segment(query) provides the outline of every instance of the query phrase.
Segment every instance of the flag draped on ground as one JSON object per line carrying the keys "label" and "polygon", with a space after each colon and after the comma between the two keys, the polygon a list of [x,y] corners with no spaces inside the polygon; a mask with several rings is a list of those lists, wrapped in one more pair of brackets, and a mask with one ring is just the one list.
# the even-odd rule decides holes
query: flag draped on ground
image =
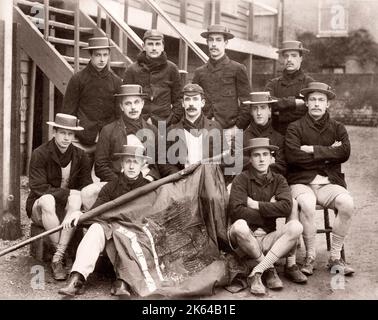
{"label": "flag draped on ground", "polygon": [[191,174],[175,182],[165,184],[152,191],[116,208],[106,212],[95,219],[103,225],[108,240],[107,253],[115,269],[117,277],[127,282],[134,293],[142,297],[153,296],[178,297],[182,296],[209,295],[213,293],[215,287],[227,284],[229,280],[227,261],[220,252],[219,247],[220,242],[226,243],[227,215],[228,196],[222,173],[217,165],[207,164],[200,166]]}

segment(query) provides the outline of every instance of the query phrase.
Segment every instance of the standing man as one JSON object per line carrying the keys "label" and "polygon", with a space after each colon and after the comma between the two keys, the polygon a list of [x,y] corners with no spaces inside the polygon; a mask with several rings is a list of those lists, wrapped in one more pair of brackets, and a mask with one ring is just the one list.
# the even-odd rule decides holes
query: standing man
{"label": "standing man", "polygon": [[[30,219],[36,224],[48,230],[52,229],[70,220],[77,210],[81,209],[81,189],[92,182],[90,173],[91,171],[89,160],[84,151],[71,144],[73,140],[76,132],[84,130],[78,124],[78,119],[74,116],[58,113],[55,118],[55,122],[46,122],[53,127],[53,138],[33,151],[30,163],[30,167],[29,182],[31,191],[26,202],[26,212]],[[53,276],[55,280],[65,280],[67,276],[63,263],[64,254],[75,230],[63,230],[50,235],[50,240],[56,251],[53,256],[51,265]]]}
{"label": "standing man", "polygon": [[180,103],[181,82],[178,67],[172,62],[167,60],[167,56],[164,50],[164,38],[162,33],[157,30],[153,29],[146,31],[143,37],[144,45],[143,50],[137,57],[137,61],[130,65],[126,71],[123,80],[123,84],[137,84],[143,87],[143,91],[147,95],[142,115],[144,119],[158,127],[158,121],[166,121],[167,127],[171,124],[177,123],[182,117],[183,113]]}
{"label": "standing man", "polygon": [[83,49],[89,50],[90,60],[88,64],[84,69],[73,75],[68,84],[63,101],[63,112],[72,115],[77,116],[84,130],[75,136],[78,140],[73,143],[87,152],[91,158],[93,165],[95,147],[99,133],[103,126],[115,120],[118,116],[118,109],[116,105],[115,95],[118,91],[123,81],[109,69],[110,50],[111,46],[108,38],[105,37],[89,38],[89,46]]}
{"label": "standing man", "polygon": [[[89,275],[93,272],[99,256],[105,248],[107,243],[112,240],[112,231],[107,223],[95,223],[91,225],[81,241],[78,247],[75,260],[71,270],[69,282],[67,286],[59,290],[59,294],[71,296],[84,293],[84,284]],[[113,200],[139,187],[146,185],[150,182],[142,177],[141,170],[148,158],[144,154],[144,147],[129,145],[123,145],[120,153],[113,154],[121,160],[122,171],[117,178],[107,184],[101,191],[97,199],[92,208],[95,208],[105,203]],[[112,290],[112,294],[120,296],[131,296],[126,283],[119,279],[113,284]],[[70,230],[72,221],[74,221],[75,227],[82,212],[77,211],[70,221],[64,224],[65,229]],[[119,251],[118,255],[128,254]]]}
{"label": "standing man", "polygon": [[270,144],[268,138],[255,138],[248,141],[248,146],[244,149],[250,151],[250,158],[251,166],[235,178],[232,185],[229,204],[232,224],[228,232],[230,247],[242,258],[256,259],[257,263],[248,278],[251,293],[255,295],[266,295],[266,289],[262,282],[262,275],[264,274],[267,287],[271,289],[281,289],[283,285],[273,264],[281,258],[286,256],[296,243],[301,234],[303,229],[298,220],[292,220],[288,222],[281,228],[276,231],[276,218],[289,217],[292,209],[292,199],[289,187],[284,177],[273,172],[268,168],[272,160],[271,151],[277,151],[278,147]]}
{"label": "standing man", "polygon": [[309,50],[304,48],[301,42],[297,41],[285,41],[277,52],[282,55],[284,63],[284,70],[282,76],[269,80],[265,88],[265,91],[269,91],[272,96],[278,100],[273,106],[273,125],[274,129],[284,136],[289,124],[305,115],[307,111],[303,98],[300,95],[300,90],[307,86],[309,82],[315,81],[311,77],[305,74],[301,68],[303,58],[303,54],[309,52]]}
{"label": "standing man", "polygon": [[354,270],[341,259],[340,253],[342,249],[345,237],[348,232],[354,209],[353,199],[347,190],[344,175],[341,170],[341,163],[346,162],[350,155],[350,144],[348,134],[343,124],[331,119],[328,112],[329,101],[335,98],[335,94],[327,84],[318,82],[312,82],[300,92],[305,96],[308,113],[302,118],[289,125],[285,139],[286,145],[286,156],[288,163],[288,173],[287,178],[291,188],[293,198],[297,200],[300,207],[300,219],[304,227],[303,237],[306,248],[306,258],[301,271],[307,275],[313,274],[316,252],[315,244],[316,230],[315,217],[317,204],[338,211],[332,229],[332,242],[330,256],[328,265],[332,273],[332,267],[336,266],[347,276],[354,274]]}
{"label": "standing man", "polygon": [[208,62],[195,70],[194,74],[193,83],[197,83],[203,88],[206,98],[206,105],[204,109],[205,115],[210,119],[214,118],[221,126],[225,131],[225,137],[230,146],[235,133],[236,128],[245,129],[249,123],[249,115],[245,108],[241,107],[240,103],[248,99],[251,90],[245,66],[228,58],[225,51],[229,40],[235,37],[228,29],[221,25],[210,25],[206,32],[201,33],[202,37],[207,39],[207,44],[209,49],[210,57]]}

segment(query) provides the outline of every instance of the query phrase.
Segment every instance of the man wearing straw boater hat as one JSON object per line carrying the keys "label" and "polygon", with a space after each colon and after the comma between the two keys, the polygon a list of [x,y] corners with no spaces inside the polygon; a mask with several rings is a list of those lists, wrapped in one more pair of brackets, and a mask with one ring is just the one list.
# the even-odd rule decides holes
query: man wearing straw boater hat
{"label": "man wearing straw boater hat", "polygon": [[284,64],[284,68],[282,76],[269,80],[264,90],[269,92],[278,101],[272,105],[273,107],[273,128],[283,135],[285,135],[287,127],[290,123],[300,118],[306,114],[307,110],[303,99],[300,95],[300,90],[307,86],[309,82],[314,81],[312,78],[304,73],[301,67],[304,54],[309,52],[309,50],[303,47],[302,43],[298,41],[285,41],[277,52],[282,56]]}
{"label": "man wearing straw boater hat", "polygon": [[[271,105],[278,101],[271,97],[269,92],[252,92],[250,95],[250,100],[243,102],[250,106],[250,112],[252,119],[250,124],[243,134],[243,143],[245,148],[252,138],[269,138],[270,142],[278,147],[278,150],[274,151],[270,168],[274,172],[278,173],[285,176],[287,167],[284,148],[285,143],[284,138],[282,135],[273,129],[271,119],[272,112]],[[296,263],[296,246],[294,246],[287,257],[287,263],[285,269],[285,276],[290,280],[296,283],[304,283],[307,281],[307,277],[302,273]],[[296,200],[293,200],[293,206],[292,211],[287,221],[295,219],[298,220],[298,206]],[[244,163],[250,164],[249,157],[249,151],[247,150],[244,155]]]}
{"label": "man wearing straw boater hat", "polygon": [[[112,238],[112,230],[106,222],[100,223],[93,223],[85,234],[78,247],[75,260],[71,270],[69,281],[66,287],[60,289],[59,293],[65,295],[72,296],[84,293],[84,284],[89,275],[93,272],[99,256],[105,248],[114,251],[116,246],[106,245]],[[150,182],[142,177],[141,171],[149,157],[145,156],[145,150],[143,146],[127,145],[123,145],[114,156],[120,159],[123,172],[119,174],[117,178],[104,186],[98,196],[93,208],[97,207],[105,203],[113,200],[137,188],[142,187]],[[118,296],[131,296],[127,285],[122,279],[117,279],[112,286],[111,293]],[[82,212],[76,212],[72,219],[64,224],[64,228],[70,230],[71,225],[76,225]],[[126,252],[116,252],[119,256],[128,254]]]}
{"label": "man wearing straw boater hat", "polygon": [[341,251],[349,229],[354,209],[353,199],[347,190],[344,175],[341,170],[341,164],[347,161],[350,155],[350,142],[345,126],[341,123],[331,119],[328,110],[331,100],[335,98],[335,94],[329,85],[319,82],[312,82],[300,92],[305,96],[308,111],[305,116],[289,125],[285,139],[285,147],[288,164],[288,171],[287,178],[290,185],[293,197],[297,200],[301,209],[299,215],[304,228],[303,237],[306,248],[306,257],[301,271],[308,275],[313,274],[316,255],[315,239],[317,230],[315,222],[316,204],[335,210],[337,214],[332,229],[332,242],[328,266],[332,273],[339,272],[347,276],[353,275],[354,271],[341,257]]}
{"label": "man wearing straw boater hat", "polygon": [[119,114],[114,95],[122,84],[122,80],[109,68],[111,43],[107,37],[97,37],[88,39],[89,46],[83,49],[88,50],[90,56],[90,60],[87,66],[82,70],[73,75],[68,84],[63,101],[63,108],[62,112],[77,116],[84,130],[76,135],[78,140],[73,143],[87,152],[93,162],[95,146],[100,132],[103,126],[115,120]]}
{"label": "man wearing straw boater hat", "polygon": [[[81,208],[81,189],[92,182],[91,175],[91,167],[87,156],[84,151],[74,146],[72,142],[76,133],[83,130],[75,116],[57,113],[54,122],[47,122],[47,124],[53,127],[53,138],[33,151],[30,163],[29,184],[31,190],[26,203],[26,210],[27,214],[34,223],[49,230],[59,226],[61,222],[65,223],[75,212]],[[51,265],[54,279],[59,280],[66,280],[67,274],[63,264],[63,259],[69,242],[75,230],[71,229],[51,234],[50,239],[56,251],[53,256]]]}
{"label": "man wearing straw boater hat", "polygon": [[[144,104],[145,93],[140,85],[122,85],[118,93],[114,95],[118,98],[118,104],[121,111],[121,117],[104,127],[101,131],[97,145],[95,156],[95,172],[100,181],[94,183],[83,190],[83,205],[85,209],[89,209],[93,204],[102,187],[108,182],[116,179],[122,169],[121,160],[122,159],[113,155],[120,152],[125,144],[132,145],[144,145],[149,156],[154,159],[156,158],[158,137],[157,128],[151,124],[147,123],[141,116],[142,111]],[[150,164],[146,163],[142,169],[142,175],[151,181],[161,178],[157,164]]]}
{"label": "man wearing straw boater hat", "polygon": [[244,101],[248,99],[251,90],[246,68],[244,65],[230,59],[225,52],[229,40],[235,37],[226,27],[216,24],[208,27],[206,32],[201,33],[202,37],[207,39],[210,57],[207,63],[195,70],[192,82],[198,84],[203,88],[206,98],[206,104],[204,110],[205,115],[210,119],[214,118],[225,130],[225,136],[230,146],[235,134],[236,128],[245,129],[248,125],[250,116],[243,111],[247,110],[240,105],[240,101]]}
{"label": "man wearing straw boater hat", "polygon": [[229,207],[232,224],[228,232],[230,246],[240,258],[253,259],[258,263],[247,278],[251,293],[255,295],[266,295],[266,289],[262,282],[262,275],[264,274],[267,287],[274,290],[281,289],[283,285],[274,267],[274,263],[288,254],[297,241],[302,232],[302,226],[298,220],[292,220],[286,223],[283,227],[276,230],[276,218],[289,217],[292,209],[292,198],[288,184],[283,176],[272,171],[269,167],[272,161],[272,152],[278,150],[277,146],[271,145],[268,138],[256,138],[248,140],[245,150],[250,152],[250,167],[235,178],[231,188]]}
{"label": "man wearing straw boater hat", "polygon": [[159,121],[165,121],[167,126],[176,123],[182,118],[183,114],[180,101],[181,83],[178,67],[172,62],[168,60],[164,47],[164,37],[162,33],[155,29],[145,31],[143,38],[143,50],[137,57],[137,61],[128,66],[123,79],[123,84],[138,84],[142,86],[146,96],[145,104],[142,114],[145,120],[157,126]]}

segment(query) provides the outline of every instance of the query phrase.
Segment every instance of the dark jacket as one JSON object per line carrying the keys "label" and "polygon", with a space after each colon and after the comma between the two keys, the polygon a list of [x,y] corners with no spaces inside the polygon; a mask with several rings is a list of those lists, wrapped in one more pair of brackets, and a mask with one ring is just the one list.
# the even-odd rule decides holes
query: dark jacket
{"label": "dark jacket", "polygon": [[106,67],[99,72],[93,67],[92,63],[89,63],[84,69],[73,75],[69,82],[64,96],[62,112],[68,114],[77,116],[84,130],[76,133],[76,136],[80,142],[86,145],[94,145],[97,134],[101,131],[102,127],[118,118],[119,110],[114,94],[118,92],[122,83],[121,79]]}
{"label": "dark jacket", "polygon": [[[275,163],[270,165],[270,169],[274,172],[278,173],[284,176],[286,175],[287,166],[286,162],[284,149],[285,145],[284,138],[281,134],[274,130],[270,119],[266,126],[258,126],[253,120],[243,134],[243,147],[246,147],[248,143],[248,140],[255,138],[269,138],[272,145],[279,147],[279,150],[274,152]],[[250,152],[245,150],[244,155],[244,167],[249,165]]]}
{"label": "dark jacket", "polygon": [[[122,146],[127,144],[127,133],[123,119],[121,118],[107,125],[102,129],[96,149],[95,158],[95,174],[102,181],[111,181],[117,178],[118,175],[121,171],[121,159],[119,156],[115,156],[114,153],[122,152]],[[149,124],[142,119],[142,125],[143,129],[149,129],[147,131],[153,135],[147,139],[144,145],[148,153],[149,152],[154,151],[156,154],[157,150],[158,133],[155,126]],[[156,179],[160,177],[158,169],[156,165],[150,164],[149,166],[151,170],[149,174]]]}
{"label": "dark jacket", "polygon": [[[269,80],[266,85],[265,90],[270,92],[271,96],[278,99],[277,103],[272,104],[273,110],[273,126],[280,134],[285,135],[289,123],[299,119],[307,113],[307,106],[297,107],[294,99],[304,99],[299,94],[301,89],[307,87],[308,83],[314,81],[311,77],[307,75],[300,69],[293,74],[288,74],[285,70],[282,76]],[[278,112],[278,115],[274,114]]]}
{"label": "dark jacket", "polygon": [[33,204],[41,195],[49,194],[53,195],[57,204],[57,209],[65,207],[71,189],[80,190],[84,187],[92,183],[91,172],[91,168],[88,157],[83,150],[73,146],[73,151],[68,189],[61,188],[62,172],[58,157],[55,150],[54,139],[53,139],[43,144],[33,151],[30,163],[29,184],[31,190],[26,203],[26,210],[29,217],[31,216]]}
{"label": "dark jacket", "polygon": [[206,104],[204,108],[205,115],[209,118],[214,117],[224,129],[230,128],[236,124],[238,128],[245,129],[248,125],[250,118],[248,108],[238,102],[248,100],[251,89],[247,74],[247,71],[245,66],[228,58],[226,54],[223,57],[214,64],[210,60],[205,64],[195,70],[192,82],[200,85],[204,90],[206,97]]}
{"label": "dark jacket", "polygon": [[[289,217],[292,207],[292,198],[290,190],[286,180],[282,175],[274,173],[269,170],[267,175],[263,177],[257,177],[255,168],[251,167],[248,170],[244,171],[234,179],[231,189],[229,204],[231,219],[232,223],[239,219],[244,219],[253,231],[260,227],[269,233],[276,229],[276,219],[282,217]],[[259,203],[259,210],[252,209],[247,206],[248,196]],[[275,202],[270,201],[275,197]]]}
{"label": "dark jacket", "polygon": [[[160,65],[151,70],[143,63],[140,60],[133,63],[127,68],[123,80],[123,84],[137,84],[143,86],[143,92],[148,94],[142,112],[142,115],[146,121],[150,116],[154,124],[159,120],[164,120],[168,123],[176,123],[182,118],[183,112],[180,99],[181,95],[181,82],[178,67],[172,62],[165,58]],[[140,54],[145,55],[145,51]]]}
{"label": "dark jacket", "polygon": [[[301,119],[289,125],[285,139],[286,149],[286,157],[288,164],[288,172],[287,177],[289,184],[308,184],[314,179],[317,174],[327,176],[331,183],[346,187],[344,175],[341,171],[341,163],[347,161],[350,155],[350,144],[348,134],[343,124],[330,118],[327,112],[324,117],[326,117],[324,127],[320,129],[315,126],[315,122],[308,114]],[[314,146],[314,153],[310,154],[300,150],[300,145],[310,145]],[[339,141],[343,144],[338,147],[330,147],[335,141]]]}
{"label": "dark jacket", "polygon": [[[167,136],[174,134],[174,141],[167,141],[166,148],[167,146],[167,156],[166,160],[167,164],[164,166],[159,167],[162,176],[166,176],[177,172],[185,168],[185,164],[187,159],[187,144],[185,139],[184,128],[184,124],[183,126],[184,118],[178,123],[174,125],[169,128]],[[215,150],[218,151],[219,149],[219,154],[222,153],[223,139],[223,131],[221,127],[218,122],[203,117],[204,121],[203,128],[205,133],[202,137],[202,141],[204,150],[204,156],[207,157],[206,151],[208,150],[208,156],[210,158],[218,154],[213,154],[214,148],[214,142],[218,144],[215,146]],[[170,150],[173,150],[175,155],[174,158],[179,160],[177,164],[171,164],[169,160],[169,154]],[[220,134],[221,140],[217,142],[212,136],[213,130],[217,130]],[[173,130],[177,130],[176,132]],[[208,149],[204,149],[208,147]]]}

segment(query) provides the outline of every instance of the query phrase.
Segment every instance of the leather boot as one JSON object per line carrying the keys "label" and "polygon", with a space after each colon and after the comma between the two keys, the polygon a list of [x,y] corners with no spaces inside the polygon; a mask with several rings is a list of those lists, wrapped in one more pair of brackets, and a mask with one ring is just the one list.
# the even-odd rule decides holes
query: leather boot
{"label": "leather boot", "polygon": [[81,274],[77,272],[72,272],[70,275],[67,286],[59,290],[58,293],[61,294],[69,296],[73,296],[77,295],[85,293],[84,292],[84,286],[85,280],[82,274]]}

